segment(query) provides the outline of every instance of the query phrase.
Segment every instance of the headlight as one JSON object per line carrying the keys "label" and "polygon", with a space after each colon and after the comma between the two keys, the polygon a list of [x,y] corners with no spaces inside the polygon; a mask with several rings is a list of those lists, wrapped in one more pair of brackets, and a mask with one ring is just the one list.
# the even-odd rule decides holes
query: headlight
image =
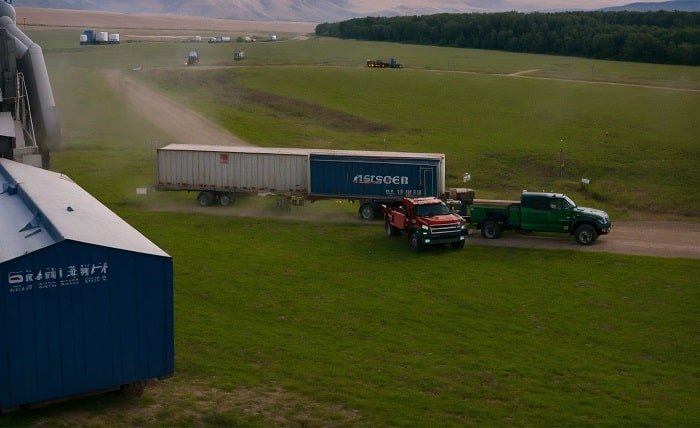
{"label": "headlight", "polygon": [[427,225],[423,225],[420,227],[424,230],[429,230],[429,227]]}

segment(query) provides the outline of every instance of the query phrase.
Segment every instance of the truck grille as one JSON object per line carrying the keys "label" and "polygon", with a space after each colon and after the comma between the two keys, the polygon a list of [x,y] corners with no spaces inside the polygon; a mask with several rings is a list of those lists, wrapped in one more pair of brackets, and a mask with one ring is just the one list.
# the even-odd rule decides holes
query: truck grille
{"label": "truck grille", "polygon": [[455,233],[460,232],[461,226],[459,222],[454,223],[444,224],[430,226],[430,230],[431,234],[436,235],[441,235]]}

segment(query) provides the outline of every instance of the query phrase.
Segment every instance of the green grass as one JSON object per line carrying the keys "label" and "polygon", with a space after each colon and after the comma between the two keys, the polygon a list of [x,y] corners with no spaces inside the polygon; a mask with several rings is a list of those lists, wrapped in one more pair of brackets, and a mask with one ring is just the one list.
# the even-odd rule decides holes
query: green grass
{"label": "green grass", "polygon": [[[324,39],[251,44],[199,45],[203,65],[232,65],[232,50],[245,49],[248,58],[233,69],[203,71],[182,66],[185,54],[194,44],[170,43],[142,43],[113,46],[75,46],[72,32],[38,32],[39,38],[52,35],[49,46],[61,40],[70,47],[46,47],[47,61],[54,69],[67,72],[66,81],[77,89],[74,70],[96,80],[95,68],[119,68],[172,95],[248,141],[263,146],[443,152],[447,155],[447,186],[460,186],[464,171],[473,175],[471,185],[481,197],[514,198],[522,189],[565,191],[581,204],[593,205],[608,210],[617,218],[697,216],[700,200],[697,192],[688,192],[700,179],[697,167],[700,162],[700,73],[699,68],[615,62],[473,50],[422,47]],[[396,56],[409,67],[403,70],[370,70],[362,66],[365,58]],[[505,75],[522,70],[537,70],[527,75],[563,79],[568,81],[516,78]],[[147,72],[135,73],[128,71],[136,64],[146,66]],[[560,154],[565,159],[564,178],[560,177]],[[580,186],[581,178],[588,178],[592,184],[585,189]],[[649,87],[626,87],[607,83],[645,85]],[[571,82],[567,80],[592,80],[606,83]],[[100,109],[111,109],[111,102]]]}
{"label": "green grass", "polygon": [[[284,219],[227,216],[227,209],[198,210],[192,194],[159,193],[137,198],[133,189],[153,183],[155,148],[168,139],[107,88],[101,67],[124,67],[144,59],[144,65],[165,65],[183,47],[178,44],[122,45],[118,51],[67,48],[78,36],[43,44],[63,125],[63,150],[53,156],[53,169],[63,171],[173,256],[175,271],[176,376],[148,387],[142,400],[131,401],[109,394],[3,416],[0,426],[150,425],[165,426],[414,426],[523,425],[696,426],[700,421],[700,372],[697,368],[700,264],[695,260],[650,258],[583,252],[531,250],[469,246],[462,251],[439,249],[413,255],[404,238],[386,239],[380,225],[353,222],[355,207],[332,203],[302,208],[303,215]],[[189,83],[203,95],[191,104],[257,144],[376,148],[447,152],[452,183],[467,168],[475,177],[472,184],[482,194],[513,196],[522,185],[555,185],[608,208],[642,188],[658,193],[638,198],[657,201],[664,213],[678,213],[698,202],[688,192],[698,156],[688,110],[698,106],[697,94],[516,79],[490,75],[437,74],[422,67],[402,70],[367,70],[360,65],[373,49],[386,48],[406,63],[412,47],[316,40],[295,45],[303,63],[363,55],[357,68],[248,66],[226,71],[172,73],[166,69],[144,76],[184,100]],[[559,181],[545,157],[557,161],[561,135],[567,144],[567,168],[604,176],[615,198],[595,178],[590,193],[579,193],[575,178]],[[563,59],[506,54],[486,53],[478,69],[504,71],[512,57],[515,66]],[[253,212],[270,201],[239,201]],[[419,48],[438,59],[453,50]],[[610,140],[599,142],[601,125],[610,125]],[[284,49],[285,44],[264,44],[248,49]],[[278,53],[279,64],[288,64],[295,55]],[[658,164],[661,156],[674,170],[673,175]],[[661,138],[663,127],[672,127],[673,138]]]}
{"label": "green grass", "polygon": [[[225,385],[272,383],[314,398],[358,409],[369,426],[384,422],[400,425],[487,423],[595,424],[605,421],[612,424],[662,424],[673,421],[683,425],[697,419],[698,413],[680,411],[687,399],[688,408],[697,408],[698,399],[691,399],[700,373],[694,365],[696,304],[700,293],[694,285],[699,266],[695,261],[653,261],[643,258],[501,249],[494,251],[474,247],[462,252],[439,250],[420,256],[411,254],[403,239],[388,240],[373,227],[315,224],[311,232],[306,224],[247,219],[239,220],[167,216],[169,236],[176,229],[180,244],[162,235],[154,237],[177,259],[187,259],[196,269],[181,273],[176,284],[182,304],[176,307],[178,325],[189,324],[178,345],[193,352],[179,362],[183,375],[206,376],[217,372],[217,383]],[[528,266],[527,281],[523,281],[522,266]],[[653,403],[666,403],[662,413]],[[215,230],[235,230],[230,236]],[[229,367],[231,358],[239,364]]]}
{"label": "green grass", "polygon": [[[698,416],[697,328],[699,290],[695,285],[700,266],[697,262],[583,253],[469,247],[462,251],[439,249],[420,255],[411,253],[404,239],[386,239],[377,225],[346,225],[132,212],[125,217],[172,255],[176,263],[176,356],[178,386],[187,390],[188,381],[228,391],[274,386],[318,405],[326,423],[340,412],[334,406],[360,414],[354,425],[439,426],[484,425],[693,425]],[[182,423],[183,414],[172,408],[161,423]],[[7,418],[9,424],[35,420],[33,414]],[[70,411],[59,406],[46,410],[44,416]]]}
{"label": "green grass", "polygon": [[[700,115],[700,94],[664,90],[525,79],[488,75],[471,75],[413,70],[371,70],[363,68],[298,67],[253,67],[214,71],[156,70],[144,76],[245,139],[261,146],[279,146],[431,152],[446,152],[448,186],[459,186],[463,172],[471,172],[479,196],[514,198],[522,189],[564,190],[576,199],[596,204],[623,216],[626,210],[695,216],[700,206],[699,194],[686,190],[700,179],[700,130],[694,117]],[[581,178],[589,178],[593,184],[587,192],[578,191]],[[560,179],[559,161],[561,150],[565,161],[564,179]]]}

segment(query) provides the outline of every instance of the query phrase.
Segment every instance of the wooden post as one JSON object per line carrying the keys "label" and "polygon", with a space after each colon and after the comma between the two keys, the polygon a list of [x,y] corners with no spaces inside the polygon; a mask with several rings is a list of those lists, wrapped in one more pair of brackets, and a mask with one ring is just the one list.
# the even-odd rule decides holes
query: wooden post
{"label": "wooden post", "polygon": [[560,178],[564,179],[563,178],[564,176],[564,164],[563,149],[560,149]]}

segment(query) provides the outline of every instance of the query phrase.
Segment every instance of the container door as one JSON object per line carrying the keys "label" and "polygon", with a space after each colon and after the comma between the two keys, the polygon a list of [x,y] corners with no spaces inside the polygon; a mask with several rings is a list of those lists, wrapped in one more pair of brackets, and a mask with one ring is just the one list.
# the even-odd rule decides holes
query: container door
{"label": "container door", "polygon": [[435,169],[431,167],[432,168],[425,168],[421,167],[421,178],[422,182],[421,185],[422,195],[417,196],[436,196],[435,183]]}

